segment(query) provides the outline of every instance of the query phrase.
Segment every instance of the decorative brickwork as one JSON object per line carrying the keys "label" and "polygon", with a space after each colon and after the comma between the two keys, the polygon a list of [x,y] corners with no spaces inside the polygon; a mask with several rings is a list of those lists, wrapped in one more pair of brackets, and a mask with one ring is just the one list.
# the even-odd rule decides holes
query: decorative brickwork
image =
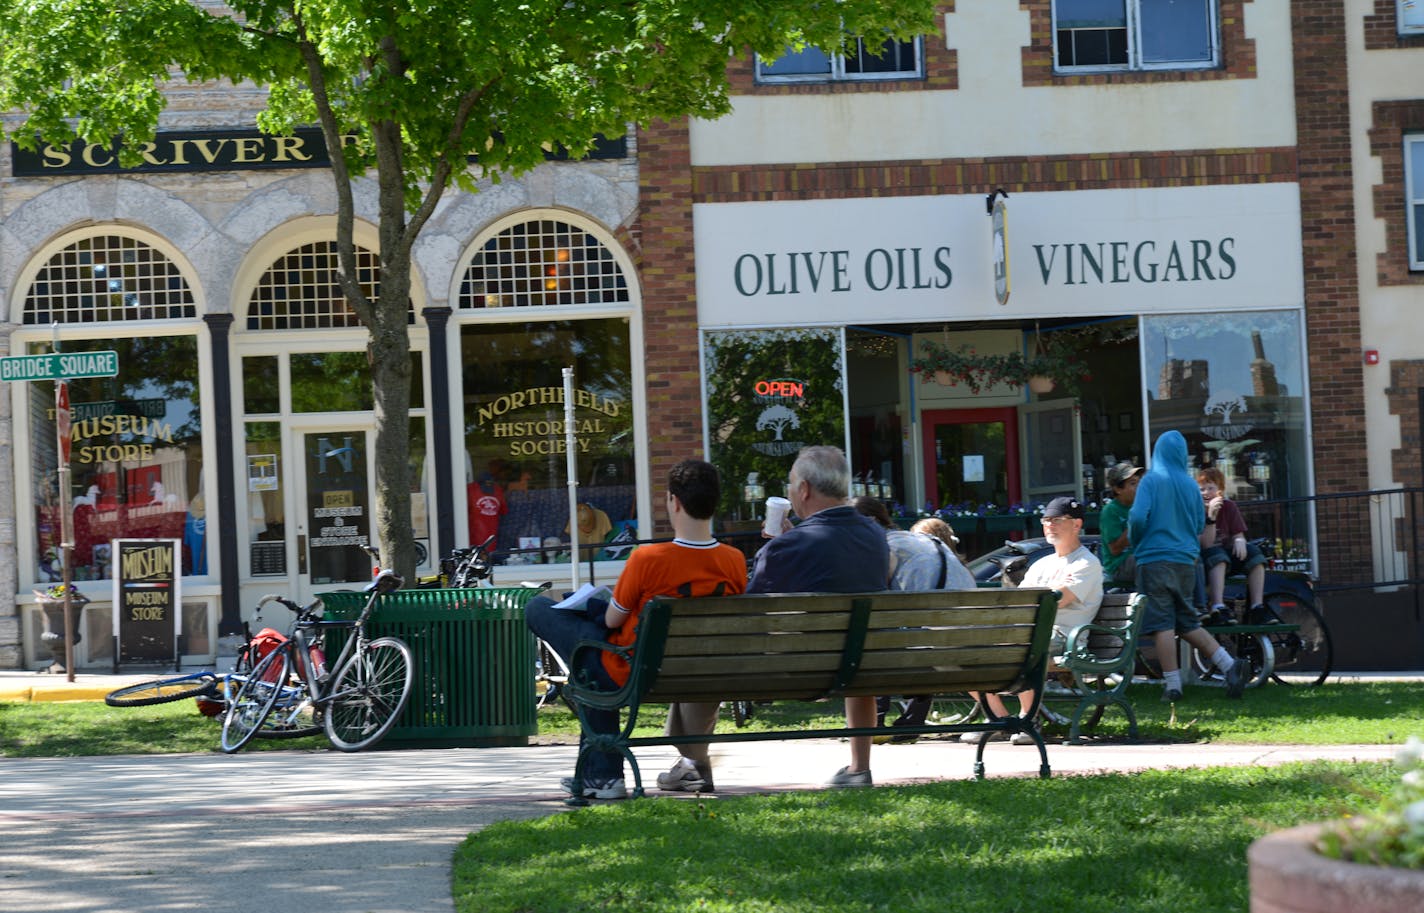
{"label": "decorative brickwork", "polygon": [[[1360,312],[1351,152],[1345,5],[1333,0],[1295,0],[1290,4],[1299,159],[1306,324],[1309,361],[1316,493],[1324,494],[1367,490],[1368,464],[1360,450],[1366,440],[1363,362],[1361,355]],[[1348,555],[1326,548],[1321,555],[1321,576],[1330,579],[1371,579],[1370,555]],[[1341,516],[1336,523],[1343,526],[1355,521]]]}
{"label": "decorative brickwork", "polygon": [[1375,0],[1375,13],[1363,17],[1365,48],[1371,50],[1424,47],[1424,34],[1416,34],[1401,36],[1398,32],[1397,14],[1398,10],[1397,0]]}
{"label": "decorative brickwork", "polygon": [[1221,66],[1210,69],[1131,71],[1083,74],[1054,73],[1054,38],[1052,24],[1052,0],[1020,0],[1020,7],[1030,13],[1031,30],[1030,44],[1022,50],[1023,86],[1060,85],[1089,85],[1204,81],[1224,79],[1253,79],[1257,77],[1255,41],[1246,37],[1242,11],[1247,0],[1219,0],[1219,27],[1221,43]]}
{"label": "decorative brickwork", "polygon": [[1012,158],[861,162],[700,168],[695,173],[694,196],[695,202],[718,202],[986,193],[999,186],[1012,193],[1018,192],[1290,182],[1297,178],[1296,152],[1292,147],[1238,150],[1194,150],[1153,153],[1126,153]]}
{"label": "decorative brickwork", "polygon": [[[754,55],[749,53],[729,62],[727,73],[732,95],[808,95],[899,92],[930,90],[952,90],[958,88],[957,51],[947,48],[944,33],[938,32],[921,37],[926,75],[921,79],[909,78],[885,80],[843,80],[819,82],[760,84],[756,82]],[[954,12],[954,2],[939,4],[935,21],[943,23],[945,14]]]}
{"label": "decorative brickwork", "polygon": [[[672,123],[656,122],[639,131],[641,201],[640,214],[633,231],[642,242],[641,277],[643,292],[644,353],[647,383],[648,443],[652,491],[660,491],[669,468],[679,460],[702,456],[703,433],[692,217],[692,174],[687,121]],[[668,534],[665,515],[660,511],[652,518],[655,536]]]}
{"label": "decorative brickwork", "polygon": [[1376,101],[1372,109],[1372,124],[1369,134],[1371,152],[1381,163],[1382,182],[1373,187],[1374,216],[1383,220],[1386,228],[1385,250],[1377,255],[1377,281],[1382,286],[1407,285],[1424,285],[1424,272],[1410,272],[1403,144],[1404,133],[1424,130],[1424,100]]}

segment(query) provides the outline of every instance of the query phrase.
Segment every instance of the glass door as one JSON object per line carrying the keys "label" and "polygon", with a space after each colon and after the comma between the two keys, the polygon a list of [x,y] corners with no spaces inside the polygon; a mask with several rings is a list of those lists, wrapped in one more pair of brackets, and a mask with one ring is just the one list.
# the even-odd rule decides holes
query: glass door
{"label": "glass door", "polygon": [[294,428],[290,453],[298,455],[296,536],[298,587],[303,602],[320,592],[366,586],[371,580],[373,561],[360,547],[374,543],[372,512],[374,501],[370,483],[374,476],[371,446],[375,434],[369,427],[348,425],[316,429]]}
{"label": "glass door", "polygon": [[926,495],[930,508],[936,509],[952,505],[989,513],[1001,512],[1020,500],[1018,426],[1014,408],[956,410],[926,410],[922,417]]}
{"label": "glass door", "polygon": [[1026,501],[1036,504],[1045,503],[1058,495],[1084,499],[1081,433],[1081,413],[1076,399],[1056,399],[1026,404],[1018,409],[1021,426],[1022,463],[1025,471],[1024,497]]}

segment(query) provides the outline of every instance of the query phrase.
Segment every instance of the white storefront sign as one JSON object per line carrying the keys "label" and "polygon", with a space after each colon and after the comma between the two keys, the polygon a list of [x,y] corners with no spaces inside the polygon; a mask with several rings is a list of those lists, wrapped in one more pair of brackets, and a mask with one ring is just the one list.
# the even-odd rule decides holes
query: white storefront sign
{"label": "white storefront sign", "polygon": [[1006,307],[996,304],[991,239],[982,195],[700,204],[694,207],[699,323],[704,327],[881,323],[1061,316],[1096,316],[1302,306],[1303,292],[1299,191],[1294,183],[1235,186],[1016,193],[1009,256],[1013,295]]}

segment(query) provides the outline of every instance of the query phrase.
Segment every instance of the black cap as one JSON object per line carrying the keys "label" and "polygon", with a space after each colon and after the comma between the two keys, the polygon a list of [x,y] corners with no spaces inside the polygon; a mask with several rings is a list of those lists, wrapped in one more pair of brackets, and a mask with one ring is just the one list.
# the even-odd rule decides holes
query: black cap
{"label": "black cap", "polygon": [[1065,516],[1082,520],[1085,516],[1085,510],[1081,502],[1074,498],[1067,496],[1055,498],[1048,503],[1042,515],[1046,518]]}

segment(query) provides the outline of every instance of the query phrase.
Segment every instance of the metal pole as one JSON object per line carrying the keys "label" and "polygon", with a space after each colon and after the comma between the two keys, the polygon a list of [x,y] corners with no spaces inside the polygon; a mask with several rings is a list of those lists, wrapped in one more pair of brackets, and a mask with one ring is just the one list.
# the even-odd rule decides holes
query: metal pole
{"label": "metal pole", "polygon": [[573,384],[574,368],[565,366],[562,370],[564,392],[565,442],[569,509],[571,588],[577,590],[580,584],[579,528],[577,510],[577,457],[575,433],[574,390]]}
{"label": "metal pole", "polygon": [[57,435],[59,504],[61,519],[61,549],[63,600],[62,608],[65,651],[65,661],[67,680],[72,683],[75,679],[73,647],[74,621],[71,616],[72,594],[72,570],[73,530],[69,456],[70,452],[70,407],[67,380],[61,379],[56,382],[56,415],[55,422]]}

